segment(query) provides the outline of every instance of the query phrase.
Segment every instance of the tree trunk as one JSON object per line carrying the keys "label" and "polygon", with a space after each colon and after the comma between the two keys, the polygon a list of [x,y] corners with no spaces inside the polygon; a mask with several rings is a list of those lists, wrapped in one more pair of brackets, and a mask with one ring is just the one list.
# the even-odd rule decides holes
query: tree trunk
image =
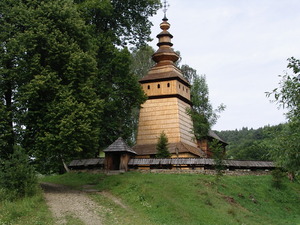
{"label": "tree trunk", "polygon": [[62,160],[63,165],[66,172],[69,173],[70,171],[70,170],[66,164],[63,158],[61,158]]}
{"label": "tree trunk", "polygon": [[8,134],[7,139],[7,143],[6,156],[13,154],[13,147],[15,143],[13,125],[13,105],[12,100],[13,94],[11,81],[7,81],[5,84],[5,93],[4,91],[5,102],[7,115],[6,120],[6,125]]}

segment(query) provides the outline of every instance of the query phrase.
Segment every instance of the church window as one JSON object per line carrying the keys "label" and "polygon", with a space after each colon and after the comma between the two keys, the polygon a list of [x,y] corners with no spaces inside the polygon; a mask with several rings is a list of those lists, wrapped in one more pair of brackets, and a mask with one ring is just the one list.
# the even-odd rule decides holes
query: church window
{"label": "church window", "polygon": [[157,88],[160,88],[160,84],[159,85],[158,83]]}
{"label": "church window", "polygon": [[167,83],[167,87],[170,87],[170,83]]}
{"label": "church window", "polygon": [[149,84],[147,88],[150,89],[150,85]]}
{"label": "church window", "polygon": [[181,87],[179,83],[179,85],[179,90]]}

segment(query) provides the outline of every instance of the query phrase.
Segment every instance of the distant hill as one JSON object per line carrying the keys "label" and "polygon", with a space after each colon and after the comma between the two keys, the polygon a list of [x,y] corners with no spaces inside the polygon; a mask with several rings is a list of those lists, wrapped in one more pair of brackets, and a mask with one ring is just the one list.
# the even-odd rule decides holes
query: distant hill
{"label": "distant hill", "polygon": [[280,124],[275,126],[265,126],[261,128],[256,129],[244,127],[242,129],[238,130],[215,131],[219,136],[229,144],[226,149],[227,149],[227,158],[235,159],[250,160],[270,160],[269,153],[273,145],[274,147],[274,142],[276,138],[284,128],[287,124]]}

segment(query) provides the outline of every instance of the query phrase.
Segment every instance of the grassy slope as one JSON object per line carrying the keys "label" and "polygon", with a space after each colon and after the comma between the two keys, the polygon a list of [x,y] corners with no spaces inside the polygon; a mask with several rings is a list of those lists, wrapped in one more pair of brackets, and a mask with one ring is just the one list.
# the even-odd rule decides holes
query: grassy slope
{"label": "grassy slope", "polygon": [[87,184],[96,184],[97,189],[108,191],[119,197],[129,206],[128,209],[124,209],[102,196],[94,194],[92,197],[113,210],[110,212],[106,212],[104,216],[107,224],[218,224],[300,224],[300,184],[285,182],[285,188],[279,190],[271,187],[271,176],[224,176],[217,183],[214,176],[190,174],[191,175],[161,174],[144,174],[131,172],[121,175],[107,176],[100,174],[71,173],[62,176],[46,177],[45,181],[67,184],[78,188],[82,185]]}
{"label": "grassy slope", "polygon": [[17,225],[32,225],[36,224],[43,225],[47,225],[54,224],[52,216],[46,205],[41,192],[35,196],[31,197],[27,197],[23,199],[14,202],[4,201],[0,201],[0,225],[8,225],[12,224]]}

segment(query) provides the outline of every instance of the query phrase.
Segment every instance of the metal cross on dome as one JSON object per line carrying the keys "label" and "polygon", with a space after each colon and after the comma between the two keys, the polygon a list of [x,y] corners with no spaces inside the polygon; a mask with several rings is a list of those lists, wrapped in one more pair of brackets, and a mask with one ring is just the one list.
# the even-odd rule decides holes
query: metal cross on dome
{"label": "metal cross on dome", "polygon": [[164,0],[163,5],[164,18],[166,18],[166,14],[167,10],[169,7],[170,6],[168,2],[166,1],[168,0]]}

